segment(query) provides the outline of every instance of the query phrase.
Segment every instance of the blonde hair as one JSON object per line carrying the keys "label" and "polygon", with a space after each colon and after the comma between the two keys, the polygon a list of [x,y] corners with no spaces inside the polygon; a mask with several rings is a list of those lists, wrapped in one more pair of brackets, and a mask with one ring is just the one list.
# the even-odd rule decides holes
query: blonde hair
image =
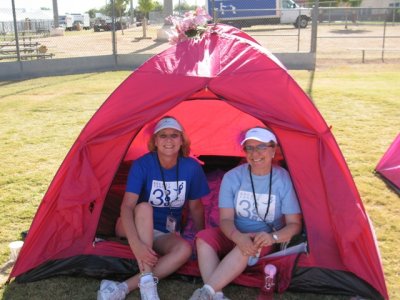
{"label": "blonde hair", "polygon": [[[190,153],[190,144],[191,144],[190,140],[186,134],[184,129],[180,122],[175,118],[171,116],[165,116],[158,121],[158,122],[165,118],[172,118],[176,120],[181,126],[183,130],[180,132],[182,140],[182,144],[180,150],[179,149],[179,154],[184,157],[188,157]],[[153,133],[148,143],[148,150],[152,152],[156,152],[157,148],[155,144],[155,139],[157,135],[157,133]]]}

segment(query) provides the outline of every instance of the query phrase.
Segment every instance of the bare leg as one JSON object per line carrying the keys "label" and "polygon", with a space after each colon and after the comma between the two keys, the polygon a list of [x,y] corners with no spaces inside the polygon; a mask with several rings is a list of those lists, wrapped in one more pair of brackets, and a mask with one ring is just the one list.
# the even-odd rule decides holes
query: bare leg
{"label": "bare leg", "polygon": [[[161,255],[156,265],[153,269],[152,272],[157,278],[161,279],[166,277],[171,274],[182,266],[190,257],[192,251],[191,247],[189,243],[179,236],[175,234],[168,234],[160,237],[154,241],[154,250]],[[130,291],[138,287],[140,273],[126,280]]]}
{"label": "bare leg", "polygon": [[[152,206],[148,203],[143,202],[136,205],[134,212],[134,220],[138,235],[141,241],[148,245],[152,248],[153,242],[153,210]],[[138,288],[140,274],[136,274],[136,275],[126,280],[126,282],[130,291],[134,289]],[[126,235],[120,219],[118,219],[116,226],[116,235],[119,237],[125,237]],[[142,263],[143,268],[140,272],[153,272],[152,267]]]}
{"label": "bare leg", "polygon": [[200,238],[196,238],[196,245],[200,271],[203,281],[204,282],[208,282],[211,276],[217,268],[220,262],[220,260],[215,250],[206,242]]}
{"label": "bare leg", "polygon": [[163,278],[171,274],[178,269],[185,263],[187,262],[191,255],[192,251],[191,245],[181,237],[175,234],[169,234],[160,237],[154,241],[154,250],[161,255],[156,265],[153,270],[154,275],[159,278]]}
{"label": "bare leg", "polygon": [[244,271],[247,265],[248,257],[243,255],[237,246],[233,250],[226,255],[218,266],[213,273],[208,279],[205,283],[213,287],[215,291],[219,291],[223,289],[227,285],[231,282]]}

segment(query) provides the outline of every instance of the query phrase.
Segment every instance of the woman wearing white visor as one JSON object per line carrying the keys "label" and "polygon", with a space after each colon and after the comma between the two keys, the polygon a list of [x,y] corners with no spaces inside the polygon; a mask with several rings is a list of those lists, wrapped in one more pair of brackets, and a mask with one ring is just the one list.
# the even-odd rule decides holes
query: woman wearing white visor
{"label": "woman wearing white visor", "polygon": [[246,155],[247,163],[238,166],[228,172],[224,176],[221,184],[219,198],[220,228],[207,229],[198,233],[196,237],[196,244],[201,274],[205,284],[201,289],[197,289],[190,299],[207,300],[226,299],[221,290],[243,272],[249,263],[251,257],[262,256],[271,251],[273,244],[290,241],[292,237],[300,232],[302,227],[302,219],[300,207],[288,172],[281,167],[271,164],[276,150],[277,139],[269,129],[256,127],[247,131],[241,144]]}
{"label": "woman wearing white visor", "polygon": [[158,280],[171,274],[181,267],[191,256],[192,250],[191,245],[179,235],[183,207],[184,207],[186,200],[196,229],[200,230],[204,228],[204,210],[200,198],[208,194],[209,189],[205,175],[197,161],[189,157],[190,143],[181,125],[174,117],[164,117],[156,125],[148,145],[150,152],[134,161],[129,173],[126,190],[121,207],[120,217],[116,225],[116,235],[120,237],[126,237],[138,263],[140,272],[122,283],[106,280],[102,281],[98,295],[98,300],[117,300],[124,299],[129,292],[139,287],[142,300],[159,300],[157,289]]}

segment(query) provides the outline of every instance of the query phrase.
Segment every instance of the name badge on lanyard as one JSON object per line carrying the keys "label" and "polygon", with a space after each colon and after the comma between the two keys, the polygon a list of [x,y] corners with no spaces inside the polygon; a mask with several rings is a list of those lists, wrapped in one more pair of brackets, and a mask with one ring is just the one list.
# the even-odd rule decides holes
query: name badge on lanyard
{"label": "name badge on lanyard", "polygon": [[[167,216],[166,223],[166,230],[172,233],[175,233],[177,228],[177,219],[172,215],[171,211],[172,209],[171,204],[171,200],[169,196],[170,192],[171,191],[167,190],[164,174],[158,155],[157,154],[157,159],[163,183],[164,191],[166,196],[165,199],[168,204],[170,212],[171,213]],[[176,181],[177,193],[176,200],[178,200],[179,194],[179,157],[177,158],[176,171]]]}
{"label": "name badge on lanyard", "polygon": [[171,215],[168,215],[166,222],[166,228],[169,232],[174,233],[176,231],[177,221],[175,217]]}

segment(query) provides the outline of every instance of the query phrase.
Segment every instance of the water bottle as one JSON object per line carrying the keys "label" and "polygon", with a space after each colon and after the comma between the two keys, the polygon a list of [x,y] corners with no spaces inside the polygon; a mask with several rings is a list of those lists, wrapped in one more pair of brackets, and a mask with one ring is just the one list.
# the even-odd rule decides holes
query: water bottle
{"label": "water bottle", "polygon": [[255,256],[251,256],[248,258],[248,262],[247,265],[250,266],[254,266],[259,260],[260,255],[261,251],[261,250],[260,248]]}
{"label": "water bottle", "polygon": [[273,291],[275,286],[275,278],[277,270],[275,266],[271,264],[267,264],[264,268],[265,280],[264,286],[263,288],[266,292]]}
{"label": "water bottle", "polygon": [[264,268],[265,279],[264,280],[264,285],[261,287],[259,295],[257,296],[257,300],[273,300],[274,296],[275,279],[277,271],[277,270],[275,266],[271,264],[267,264]]}

